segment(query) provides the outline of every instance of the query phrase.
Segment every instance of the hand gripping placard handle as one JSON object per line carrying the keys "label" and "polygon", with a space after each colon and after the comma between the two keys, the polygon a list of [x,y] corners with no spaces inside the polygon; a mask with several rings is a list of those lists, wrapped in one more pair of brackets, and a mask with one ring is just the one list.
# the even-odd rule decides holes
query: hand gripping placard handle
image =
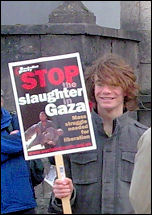
{"label": "hand gripping placard handle", "polygon": [[[63,158],[63,156],[59,154],[60,155],[55,155],[55,160],[56,164],[57,174],[59,179],[62,179],[66,177],[64,165]],[[72,214],[70,202],[70,197],[68,196],[63,198],[62,197],[62,201],[63,213],[66,214]]]}

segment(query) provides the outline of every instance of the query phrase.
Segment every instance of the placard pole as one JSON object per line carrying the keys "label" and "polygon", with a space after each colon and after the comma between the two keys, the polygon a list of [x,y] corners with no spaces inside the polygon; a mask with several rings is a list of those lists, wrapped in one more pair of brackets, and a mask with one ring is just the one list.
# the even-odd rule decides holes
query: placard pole
{"label": "placard pole", "polygon": [[[56,165],[57,173],[59,179],[62,179],[66,177],[65,170],[64,166],[63,157],[60,153],[59,155],[55,155],[55,161]],[[67,197],[65,197],[61,199],[62,201],[63,213],[66,214],[72,214],[70,202],[70,199],[68,195]]]}

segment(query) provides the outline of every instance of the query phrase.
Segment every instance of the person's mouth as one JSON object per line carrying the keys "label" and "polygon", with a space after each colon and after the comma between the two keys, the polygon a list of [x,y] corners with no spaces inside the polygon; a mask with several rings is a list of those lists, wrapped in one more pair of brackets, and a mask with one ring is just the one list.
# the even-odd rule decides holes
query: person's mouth
{"label": "person's mouth", "polygon": [[113,97],[99,97],[103,100],[113,100],[115,98]]}

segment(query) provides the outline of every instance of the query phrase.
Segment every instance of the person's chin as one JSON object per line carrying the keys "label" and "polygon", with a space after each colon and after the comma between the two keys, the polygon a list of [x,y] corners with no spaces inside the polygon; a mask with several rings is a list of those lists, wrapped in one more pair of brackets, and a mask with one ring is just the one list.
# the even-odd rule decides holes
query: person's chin
{"label": "person's chin", "polygon": [[105,110],[113,110],[114,108],[114,106],[113,105],[105,104],[100,106],[102,107],[101,108]]}

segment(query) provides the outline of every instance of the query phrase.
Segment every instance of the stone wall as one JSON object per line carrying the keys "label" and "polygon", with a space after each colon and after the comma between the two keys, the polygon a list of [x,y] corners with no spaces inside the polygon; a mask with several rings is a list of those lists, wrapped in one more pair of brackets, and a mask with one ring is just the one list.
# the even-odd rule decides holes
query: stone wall
{"label": "stone wall", "polygon": [[120,2],[121,6],[121,14],[120,21],[121,29],[129,31],[135,31],[140,33],[142,37],[141,41],[139,43],[139,75],[139,81],[141,89],[141,94],[142,94],[140,98],[141,101],[140,110],[138,113],[141,122],[148,125],[149,127],[151,124],[151,1],[122,1]]}
{"label": "stone wall", "polygon": [[139,48],[140,34],[136,34],[135,32],[128,32],[123,30],[119,30],[101,27],[94,24],[64,24],[66,23],[60,24],[52,24],[48,23],[50,24],[35,26],[18,25],[12,26],[2,26],[1,31],[1,57],[2,61],[1,76],[1,84],[6,96],[5,97],[5,104],[7,108],[11,111],[15,110],[15,105],[9,72],[8,65],[9,62],[13,62],[20,61],[42,57],[53,56],[71,53],[75,52],[79,52],[81,59],[84,72],[86,67],[86,66],[90,65],[92,61],[101,55],[108,53],[116,53],[121,55],[132,65],[135,70],[136,74],[139,80]]}

